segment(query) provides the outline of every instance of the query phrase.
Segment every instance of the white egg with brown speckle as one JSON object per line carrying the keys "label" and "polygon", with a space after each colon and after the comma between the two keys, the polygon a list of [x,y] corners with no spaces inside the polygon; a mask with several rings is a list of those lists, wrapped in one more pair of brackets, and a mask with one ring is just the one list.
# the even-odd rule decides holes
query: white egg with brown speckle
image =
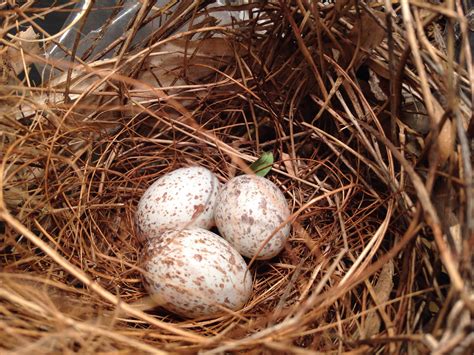
{"label": "white egg with brown speckle", "polygon": [[252,288],[251,275],[243,258],[229,243],[217,235],[201,228],[194,228],[177,231],[168,230],[159,237],[149,240],[144,266],[147,286],[153,299],[164,308],[183,317],[190,318],[215,315],[225,313],[225,308],[235,311],[242,308],[251,296]]}
{"label": "white egg with brown speckle", "polygon": [[290,232],[290,223],[284,224],[280,230],[276,231],[290,216],[288,204],[283,194],[276,185],[266,178],[254,175],[242,175],[233,178],[224,185],[217,198],[215,210],[215,221],[221,235],[238,251],[244,256],[251,258],[258,254],[257,259],[269,259],[277,255],[283,249]]}
{"label": "white egg with brown speckle", "polygon": [[209,229],[214,225],[214,211],[215,203],[219,189],[219,181],[211,171],[203,167],[193,166],[176,169],[162,176],[147,189],[138,203],[135,220],[139,236],[145,240],[153,237],[168,229],[176,229],[198,227]]}

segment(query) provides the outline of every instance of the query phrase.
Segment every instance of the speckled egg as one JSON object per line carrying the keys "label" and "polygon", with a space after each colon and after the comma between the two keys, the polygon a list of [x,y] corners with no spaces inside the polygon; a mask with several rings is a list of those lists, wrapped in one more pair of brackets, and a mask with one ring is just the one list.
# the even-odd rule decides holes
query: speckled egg
{"label": "speckled egg", "polygon": [[193,228],[177,231],[166,230],[160,237],[149,241],[144,267],[146,271],[146,279],[150,293],[156,302],[167,310],[187,318],[216,315],[220,313],[225,313],[224,307],[233,311],[241,309],[249,299],[252,291],[252,281],[245,262],[241,255],[226,241],[210,231],[199,228]]}
{"label": "speckled egg", "polygon": [[144,239],[152,238],[167,229],[198,227],[209,229],[214,225],[214,211],[215,203],[219,189],[219,181],[211,171],[203,167],[194,166],[177,169],[166,174],[153,183],[145,192],[138,203],[135,219],[139,236]]}
{"label": "speckled egg", "polygon": [[[276,185],[266,178],[254,175],[243,175],[231,179],[221,190],[216,201],[215,214],[215,221],[221,235],[228,241],[244,256],[253,258],[264,243],[281,224],[289,218],[290,212],[287,202],[283,194]],[[288,223],[281,228],[268,242],[258,254],[257,259],[269,259],[275,256],[283,249],[290,232],[290,224]]]}

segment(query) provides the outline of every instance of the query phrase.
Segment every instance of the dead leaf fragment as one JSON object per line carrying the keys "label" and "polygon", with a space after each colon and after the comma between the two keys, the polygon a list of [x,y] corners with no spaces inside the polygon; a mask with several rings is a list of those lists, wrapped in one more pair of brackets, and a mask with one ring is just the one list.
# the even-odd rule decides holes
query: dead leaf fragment
{"label": "dead leaf fragment", "polygon": [[[385,34],[384,30],[374,18],[368,14],[363,12],[359,21],[355,23],[353,28],[349,35],[352,43],[360,43],[360,48],[353,47],[349,47],[349,50],[345,54],[345,58],[348,63],[354,60],[354,64],[353,67],[357,69],[370,55],[373,49],[380,45],[385,38]],[[385,15],[379,11],[373,10],[372,14],[383,22]],[[353,59],[354,55],[356,56],[355,60]]]}
{"label": "dead leaf fragment", "polygon": [[16,75],[20,74],[24,69],[24,64],[29,65],[33,60],[23,54],[37,54],[41,51],[38,43],[27,42],[25,41],[35,39],[39,36],[35,32],[31,26],[24,31],[19,32],[17,36],[20,40],[16,39],[11,42],[12,46],[9,46],[8,48],[1,56],[2,61],[8,65]]}
{"label": "dead leaf fragment", "polygon": [[291,177],[297,177],[297,175],[294,167],[292,163],[292,160],[289,154],[283,152],[281,155],[283,164],[284,164],[286,170]]}
{"label": "dead leaf fragment", "polygon": [[215,74],[217,70],[228,62],[228,58],[234,55],[234,52],[228,41],[222,38],[212,38],[198,41],[192,41],[176,40],[160,46],[152,53],[144,64],[145,69],[137,79],[155,87],[165,87],[180,86],[196,82],[211,74]]}
{"label": "dead leaf fragment", "polygon": [[[393,288],[393,283],[394,265],[391,259],[382,269],[377,282],[373,289],[376,300],[375,301],[375,305],[380,305],[386,303],[389,299],[390,294]],[[378,311],[371,311],[366,318],[365,323],[365,327],[361,331],[361,336],[364,338],[369,338],[379,333],[381,324],[381,318]]]}
{"label": "dead leaf fragment", "polygon": [[369,82],[370,88],[376,99],[380,101],[386,101],[388,98],[384,91],[383,90],[380,85],[380,80],[376,73],[369,68]]}

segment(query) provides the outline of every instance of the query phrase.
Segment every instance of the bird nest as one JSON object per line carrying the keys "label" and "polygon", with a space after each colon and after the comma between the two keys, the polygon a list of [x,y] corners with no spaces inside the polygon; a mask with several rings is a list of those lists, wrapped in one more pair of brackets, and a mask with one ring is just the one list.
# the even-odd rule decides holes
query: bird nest
{"label": "bird nest", "polygon": [[[459,2],[365,1],[185,1],[164,3],[144,0],[119,3],[107,8],[102,1],[37,8],[32,1],[21,5],[2,2],[1,84],[0,265],[0,348],[5,351],[34,352],[192,352],[213,353],[239,352],[290,353],[355,351],[359,352],[466,353],[473,347],[472,238],[474,232],[471,148],[473,67],[469,44],[470,24]],[[265,152],[274,154],[274,162],[267,178],[279,186],[290,205],[292,232],[284,250],[275,258],[250,264],[254,292],[244,309],[211,318],[181,319],[152,304],[142,282],[142,247],[134,232],[133,217],[139,198],[153,180],[181,166],[198,165],[211,169],[222,182],[244,171]],[[55,36],[41,28],[51,14],[72,11],[72,20]],[[90,29],[92,19],[102,24]]]}

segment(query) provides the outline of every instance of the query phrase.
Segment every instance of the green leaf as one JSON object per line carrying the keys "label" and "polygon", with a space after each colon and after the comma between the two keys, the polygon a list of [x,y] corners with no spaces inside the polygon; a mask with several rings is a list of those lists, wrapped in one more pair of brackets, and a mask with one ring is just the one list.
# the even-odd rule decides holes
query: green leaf
{"label": "green leaf", "polygon": [[274,161],[274,158],[272,152],[264,152],[261,156],[260,158],[250,165],[250,168],[256,175],[264,177],[265,176],[269,173],[272,168],[272,165]]}

